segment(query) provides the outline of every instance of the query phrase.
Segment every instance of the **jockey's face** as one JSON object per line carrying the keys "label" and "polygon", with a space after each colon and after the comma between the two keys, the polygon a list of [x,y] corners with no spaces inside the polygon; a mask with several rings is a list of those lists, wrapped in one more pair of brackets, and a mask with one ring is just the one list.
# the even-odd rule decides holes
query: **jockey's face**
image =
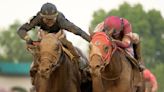
{"label": "jockey's face", "polygon": [[111,37],[114,31],[114,29],[112,28],[110,29],[108,28],[109,31],[108,31],[110,35]]}
{"label": "jockey's face", "polygon": [[50,27],[53,26],[56,21],[56,17],[54,18],[43,18],[43,22],[48,26]]}
{"label": "jockey's face", "polygon": [[116,31],[118,30],[113,29],[113,34],[112,35],[115,39],[119,38],[120,34],[121,31]]}

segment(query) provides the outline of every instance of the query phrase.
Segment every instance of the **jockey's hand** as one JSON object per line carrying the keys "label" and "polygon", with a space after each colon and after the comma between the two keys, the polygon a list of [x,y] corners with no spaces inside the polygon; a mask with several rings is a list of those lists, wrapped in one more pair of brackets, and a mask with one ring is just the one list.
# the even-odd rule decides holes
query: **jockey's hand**
{"label": "jockey's hand", "polygon": [[30,39],[28,40],[26,40],[26,44],[29,45],[33,45],[33,41]]}
{"label": "jockey's hand", "polygon": [[24,40],[25,40],[27,45],[30,44],[32,45],[33,41],[31,39],[27,34],[24,38]]}
{"label": "jockey's hand", "polygon": [[115,42],[118,40],[112,38],[112,41]]}
{"label": "jockey's hand", "polygon": [[32,49],[34,47],[33,42],[30,38],[29,40],[26,40],[26,46],[28,47],[26,47],[29,52],[31,48]]}
{"label": "jockey's hand", "polygon": [[113,39],[112,37],[112,42],[116,43],[114,44],[117,45],[115,44],[120,40]]}

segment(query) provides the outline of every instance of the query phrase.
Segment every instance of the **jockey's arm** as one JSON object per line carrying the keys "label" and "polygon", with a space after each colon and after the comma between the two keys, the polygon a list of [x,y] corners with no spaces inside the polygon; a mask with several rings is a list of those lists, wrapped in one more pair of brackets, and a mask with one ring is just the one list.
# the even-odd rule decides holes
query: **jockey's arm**
{"label": "jockey's arm", "polygon": [[58,19],[57,21],[58,21],[60,26],[62,29],[66,29],[68,31],[80,36],[87,41],[90,42],[91,38],[90,37],[87,33],[77,26],[65,18],[63,14],[61,12],[61,14]]}
{"label": "jockey's arm", "polygon": [[131,24],[127,21],[129,20],[123,19],[124,25],[122,32],[123,30],[123,36],[122,41],[117,40],[115,41],[118,46],[122,48],[126,48],[130,47],[130,45],[132,42],[132,31]]}
{"label": "jockey's arm", "polygon": [[20,37],[21,38],[25,40],[26,38],[27,40],[26,36],[27,38],[27,33],[31,28],[28,23],[23,24],[18,30],[17,33]]}
{"label": "jockey's arm", "polygon": [[20,37],[21,38],[25,40],[30,38],[27,38],[28,36],[27,32],[33,28],[37,25],[40,19],[41,18],[37,15],[38,16],[35,16],[28,22],[24,24],[18,29],[17,33]]}
{"label": "jockey's arm", "polygon": [[123,41],[118,40],[114,40],[114,41],[116,44],[118,46],[122,48],[128,48],[130,46],[131,40],[129,36],[125,35],[122,40]]}

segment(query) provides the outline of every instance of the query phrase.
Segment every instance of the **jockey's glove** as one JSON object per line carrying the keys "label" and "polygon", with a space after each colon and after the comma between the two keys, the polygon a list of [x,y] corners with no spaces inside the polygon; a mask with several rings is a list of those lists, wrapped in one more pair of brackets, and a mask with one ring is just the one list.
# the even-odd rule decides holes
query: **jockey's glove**
{"label": "jockey's glove", "polygon": [[26,43],[32,45],[33,43],[34,42],[30,39],[26,41]]}
{"label": "jockey's glove", "polygon": [[29,36],[27,34],[24,38],[24,40],[25,40],[27,44],[33,44],[33,42]]}

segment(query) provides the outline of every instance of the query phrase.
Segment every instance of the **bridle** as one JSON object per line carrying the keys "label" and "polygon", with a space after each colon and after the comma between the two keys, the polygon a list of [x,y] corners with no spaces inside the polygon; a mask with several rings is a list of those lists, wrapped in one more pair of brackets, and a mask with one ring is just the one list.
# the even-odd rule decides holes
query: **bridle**
{"label": "bridle", "polygon": [[[60,59],[64,56],[63,55],[62,53],[64,52],[58,53],[61,55],[58,57],[57,58],[54,54],[47,51],[45,51],[41,53],[42,55],[46,54],[50,57],[44,56],[46,57],[40,57],[41,62],[42,60],[45,61],[43,60],[47,60],[51,63],[50,67],[51,71],[50,72],[57,70],[55,69],[57,68],[61,65],[63,60]],[[41,55],[40,54],[40,56],[41,56]],[[55,63],[54,64],[54,62],[55,62]]]}
{"label": "bridle", "polygon": [[[98,64],[99,67],[97,68],[100,68],[100,72],[104,70],[107,65],[109,65],[111,58],[117,49],[117,47],[115,43],[111,42],[111,44],[107,44],[109,43],[105,41],[109,40],[112,41],[111,38],[107,37],[109,36],[103,35],[105,34],[100,32],[98,33],[94,36],[92,37],[96,37],[92,39],[94,40],[92,40],[95,45],[97,44],[97,39],[98,41],[99,39],[100,43],[104,43],[100,45],[106,44],[108,48],[108,49],[107,54],[106,52],[105,56],[102,56],[101,53],[94,53],[91,55],[90,56],[91,60],[95,54],[96,55],[97,55],[101,57],[101,61],[99,65]],[[100,77],[106,80],[115,80],[119,78],[122,71],[123,70],[121,70],[119,74],[115,77],[111,78],[106,78],[108,77],[101,75],[103,74],[99,75],[102,76]],[[110,47],[112,47],[112,50],[110,49],[109,48]],[[102,40],[101,39],[101,37],[103,37]],[[102,50],[101,46],[100,47]],[[97,46],[99,46],[98,44]],[[122,69],[122,65],[121,68]]]}

